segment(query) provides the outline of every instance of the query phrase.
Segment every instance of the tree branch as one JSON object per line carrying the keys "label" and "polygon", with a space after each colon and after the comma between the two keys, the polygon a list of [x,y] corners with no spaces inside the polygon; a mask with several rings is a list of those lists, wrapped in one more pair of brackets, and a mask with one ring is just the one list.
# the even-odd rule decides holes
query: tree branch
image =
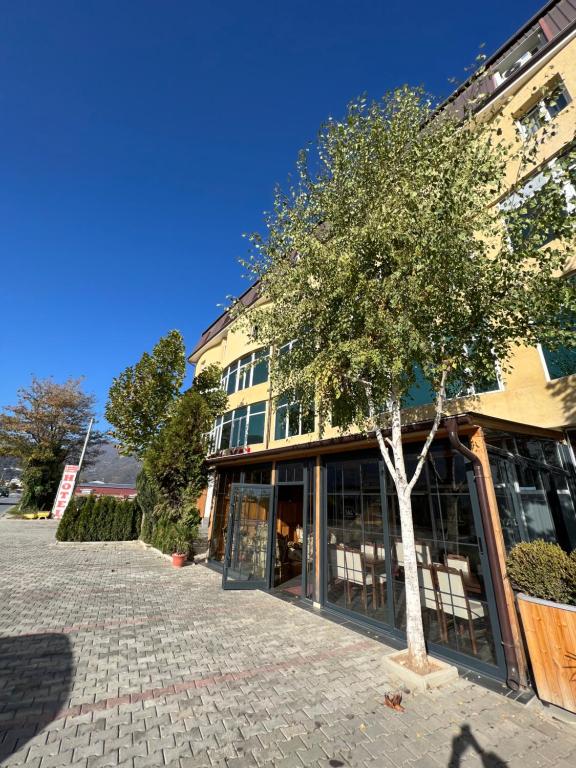
{"label": "tree branch", "polygon": [[448,374],[448,370],[444,369],[442,375],[439,389],[437,394],[435,406],[435,415],[433,423],[422,450],[412,477],[406,489],[408,494],[410,494],[421,473],[423,466],[431,444],[439,427],[442,415],[446,394],[446,383]]}
{"label": "tree branch", "polygon": [[369,416],[375,430],[377,440],[383,457],[392,478],[396,479],[396,472],[395,467],[390,457],[388,450],[387,443],[391,446],[391,441],[383,436],[381,427],[376,423],[374,402],[372,396],[372,387],[370,383],[363,380],[359,380],[364,384],[369,408]]}

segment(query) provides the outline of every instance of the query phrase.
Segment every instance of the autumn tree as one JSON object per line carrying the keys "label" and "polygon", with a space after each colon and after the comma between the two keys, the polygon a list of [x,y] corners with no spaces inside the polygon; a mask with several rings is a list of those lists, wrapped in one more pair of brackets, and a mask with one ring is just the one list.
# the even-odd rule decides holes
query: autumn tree
{"label": "autumn tree", "polygon": [[166,423],[180,397],[186,364],[184,341],[179,331],[173,330],[158,341],[151,353],[145,352],[135,365],[127,367],[113,382],[110,388],[104,416],[112,426],[111,436],[118,441],[121,453],[141,457],[152,441]]}
{"label": "autumn tree", "polygon": [[[0,454],[18,456],[25,466],[22,474],[23,492],[20,507],[24,509],[47,509],[51,508],[63,467],[67,461],[78,461],[89,422],[93,417],[94,397],[82,391],[81,380],[70,379],[62,384],[57,383],[51,379],[39,379],[34,377],[29,387],[19,389],[17,405],[6,406],[0,417]],[[91,448],[93,453],[100,440],[100,436],[94,432],[91,442]]]}
{"label": "autumn tree", "polygon": [[[560,165],[547,175],[535,201],[521,196],[517,205],[498,205],[510,191],[505,170],[517,161],[520,177],[530,171],[530,153],[516,159],[513,148],[504,143],[497,123],[483,124],[469,116],[461,119],[446,111],[439,113],[422,93],[404,88],[372,104],[363,99],[351,104],[343,121],[331,119],[319,131],[317,145],[301,153],[295,183],[286,191],[278,189],[265,236],[252,236],[254,250],[247,266],[269,302],[251,309],[244,326],[259,343],[278,349],[290,339],[297,342],[271,358],[271,380],[276,396],[286,393],[315,405],[321,430],[334,414],[343,430],[355,427],[374,435],[396,491],[400,511],[406,593],[407,644],[412,667],[425,671],[428,666],[422,622],[411,496],[444,413],[447,397],[466,393],[471,384],[493,376],[496,360],[505,371],[515,344],[574,344],[574,333],[554,322],[560,309],[574,306],[574,288],[559,279],[566,255],[550,235],[569,236],[572,224],[566,214],[562,189],[565,173]],[[407,471],[401,439],[406,395],[422,374],[435,392],[430,429],[411,475]]]}

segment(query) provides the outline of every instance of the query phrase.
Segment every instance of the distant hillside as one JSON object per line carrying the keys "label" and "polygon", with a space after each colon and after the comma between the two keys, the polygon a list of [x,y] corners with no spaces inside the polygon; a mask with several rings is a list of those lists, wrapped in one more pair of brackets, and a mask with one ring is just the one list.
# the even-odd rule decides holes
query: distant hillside
{"label": "distant hillside", "polygon": [[136,459],[132,457],[126,457],[119,454],[115,445],[109,442],[105,442],[100,447],[100,452],[96,458],[92,461],[91,465],[81,472],[80,478],[80,482],[89,482],[100,481],[106,483],[117,483],[135,485],[136,478],[140,470],[140,462]]}

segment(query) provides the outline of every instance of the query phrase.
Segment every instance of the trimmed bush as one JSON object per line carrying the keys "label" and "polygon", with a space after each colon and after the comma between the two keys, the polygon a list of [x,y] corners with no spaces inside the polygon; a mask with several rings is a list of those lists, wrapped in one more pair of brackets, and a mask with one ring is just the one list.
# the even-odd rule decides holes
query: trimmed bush
{"label": "trimmed bush", "polygon": [[507,570],[513,586],[531,596],[560,603],[569,604],[576,604],[576,556],[574,552],[570,557],[559,545],[540,540],[536,540],[528,543],[524,542],[517,545],[511,550],[507,560]]}
{"label": "trimmed bush", "polygon": [[197,530],[200,518],[197,510],[187,514],[184,520],[172,510],[160,507],[156,509],[154,515],[146,515],[140,534],[141,539],[166,554],[172,554],[178,549],[184,549],[179,553],[189,555],[194,541],[197,537]]}
{"label": "trimmed bush", "polygon": [[140,531],[141,515],[140,507],[136,502],[123,500],[108,496],[100,497],[90,496],[86,498],[75,498],[71,500],[61,520],[57,530],[56,536],[59,541],[117,541],[137,539]]}

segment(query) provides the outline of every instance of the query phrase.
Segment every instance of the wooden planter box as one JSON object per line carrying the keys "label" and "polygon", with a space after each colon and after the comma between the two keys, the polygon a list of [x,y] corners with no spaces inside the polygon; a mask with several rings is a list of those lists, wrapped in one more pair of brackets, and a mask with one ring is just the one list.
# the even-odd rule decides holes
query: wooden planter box
{"label": "wooden planter box", "polygon": [[517,599],[539,698],[545,701],[576,713],[576,606],[561,604],[536,598],[523,594],[518,594]]}

